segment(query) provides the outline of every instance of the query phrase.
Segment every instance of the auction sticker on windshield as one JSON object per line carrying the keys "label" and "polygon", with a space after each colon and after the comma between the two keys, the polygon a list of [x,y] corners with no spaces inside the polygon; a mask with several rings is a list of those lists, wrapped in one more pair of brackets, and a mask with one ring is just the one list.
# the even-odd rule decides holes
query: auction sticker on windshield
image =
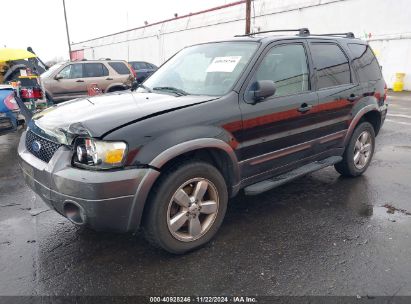
{"label": "auction sticker on windshield", "polygon": [[227,56],[223,57],[215,57],[214,59],[208,67],[206,71],[207,73],[212,72],[232,72],[235,68],[238,63],[241,59],[241,56]]}

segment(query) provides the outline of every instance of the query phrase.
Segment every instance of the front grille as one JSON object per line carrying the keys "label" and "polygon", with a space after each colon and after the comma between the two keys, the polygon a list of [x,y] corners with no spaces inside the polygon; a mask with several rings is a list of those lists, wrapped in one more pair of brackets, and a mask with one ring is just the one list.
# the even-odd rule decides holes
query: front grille
{"label": "front grille", "polygon": [[48,163],[53,156],[56,151],[61,147],[61,144],[56,143],[45,139],[37,135],[31,131],[28,131],[26,135],[26,147],[28,151],[29,151],[35,156],[43,161]]}

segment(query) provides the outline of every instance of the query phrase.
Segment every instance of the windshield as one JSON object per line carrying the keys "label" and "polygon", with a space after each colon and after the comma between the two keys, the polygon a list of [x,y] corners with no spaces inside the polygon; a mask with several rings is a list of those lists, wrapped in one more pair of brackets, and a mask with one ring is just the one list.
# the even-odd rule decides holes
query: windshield
{"label": "windshield", "polygon": [[58,63],[52,66],[46,71],[39,76],[42,78],[48,78],[50,75],[64,64],[64,62],[62,63]]}
{"label": "windshield", "polygon": [[144,87],[148,90],[155,92],[176,93],[179,95],[193,94],[194,95],[205,95],[220,96],[228,93],[235,83],[257,48],[259,43],[253,42],[221,42],[219,43],[212,43],[194,46],[184,49],[177,54],[167,62],[144,83]]}

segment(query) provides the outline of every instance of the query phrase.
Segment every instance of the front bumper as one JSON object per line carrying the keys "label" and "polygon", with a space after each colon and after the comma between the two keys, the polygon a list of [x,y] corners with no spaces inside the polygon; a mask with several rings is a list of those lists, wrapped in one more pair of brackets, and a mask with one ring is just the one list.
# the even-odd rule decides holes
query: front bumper
{"label": "front bumper", "polygon": [[48,206],[64,216],[64,205],[69,202],[81,206],[85,213],[86,224],[96,230],[124,232],[135,230],[139,224],[144,203],[152,183],[158,175],[158,171],[151,169],[127,169],[115,171],[93,171],[74,168],[71,165],[72,151],[64,146],[60,147],[48,163],[37,158],[25,148],[26,132],[24,132],[21,137],[18,149],[19,161],[26,182],[44,201]]}

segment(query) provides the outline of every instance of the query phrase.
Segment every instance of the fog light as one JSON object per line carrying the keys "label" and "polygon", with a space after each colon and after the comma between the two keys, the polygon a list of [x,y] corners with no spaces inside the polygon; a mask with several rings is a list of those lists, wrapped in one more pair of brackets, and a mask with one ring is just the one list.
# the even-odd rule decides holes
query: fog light
{"label": "fog light", "polygon": [[63,208],[64,214],[71,222],[77,225],[81,225],[85,224],[86,220],[86,216],[84,210],[81,206],[74,202],[70,201],[66,201],[64,204]]}

